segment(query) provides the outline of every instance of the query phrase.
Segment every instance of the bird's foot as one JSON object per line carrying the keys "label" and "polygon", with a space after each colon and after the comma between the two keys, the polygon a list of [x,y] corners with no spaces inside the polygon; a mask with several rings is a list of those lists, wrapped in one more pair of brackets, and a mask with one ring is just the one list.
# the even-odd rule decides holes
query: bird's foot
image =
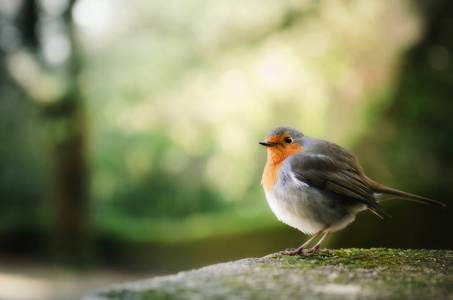
{"label": "bird's foot", "polygon": [[295,249],[296,248],[291,248],[287,249],[284,251],[279,252],[279,255],[284,256],[291,256],[295,255],[308,256],[306,257],[311,256],[316,253],[328,253],[333,252],[332,250],[328,249],[323,249],[315,248],[316,247],[308,249],[299,248]]}
{"label": "bird's foot", "polygon": [[312,251],[313,249],[294,248],[290,248],[283,251],[279,252],[279,255],[284,256],[289,256],[298,255],[305,256],[309,256],[313,255],[314,251]]}
{"label": "bird's foot", "polygon": [[305,249],[293,248],[289,248],[284,251],[279,252],[278,254],[281,256],[288,256],[299,255],[297,254],[304,255],[301,252]]}
{"label": "bird's foot", "polygon": [[296,251],[299,249],[297,248],[288,248],[286,249],[284,249],[286,250],[281,252],[287,252]]}

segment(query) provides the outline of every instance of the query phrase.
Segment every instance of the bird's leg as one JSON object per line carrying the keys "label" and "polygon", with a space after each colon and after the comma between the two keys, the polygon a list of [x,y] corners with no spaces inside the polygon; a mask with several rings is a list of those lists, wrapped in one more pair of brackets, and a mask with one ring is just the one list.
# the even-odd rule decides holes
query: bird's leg
{"label": "bird's leg", "polygon": [[324,250],[320,250],[319,248],[322,243],[323,243],[326,238],[330,233],[330,231],[327,231],[323,237],[320,240],[313,248],[309,249],[303,250],[304,252],[312,254],[318,252],[324,253],[328,252],[332,251],[328,249]]}
{"label": "bird's leg", "polygon": [[[304,249],[316,238],[325,230],[327,229],[325,228],[323,228],[320,230],[308,240],[306,242],[296,249],[288,250],[281,252],[280,251],[280,255],[293,255],[300,254],[304,255]],[[320,242],[324,241],[323,240],[327,235],[327,233],[321,240]],[[317,243],[318,247],[319,247],[320,243]]]}

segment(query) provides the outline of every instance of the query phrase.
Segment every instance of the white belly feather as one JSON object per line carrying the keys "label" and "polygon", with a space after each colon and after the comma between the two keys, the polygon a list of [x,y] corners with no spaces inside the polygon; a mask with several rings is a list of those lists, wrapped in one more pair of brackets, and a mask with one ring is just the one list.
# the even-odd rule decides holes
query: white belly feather
{"label": "white belly feather", "polygon": [[271,209],[279,220],[307,234],[313,234],[326,227],[331,231],[339,230],[345,227],[355,219],[355,213],[363,209],[362,205],[346,210],[339,206],[335,206],[335,200],[328,198],[316,189],[311,187],[307,184],[296,179],[292,173],[284,175],[280,174],[279,178],[286,178],[281,180],[279,179],[270,192],[265,191],[266,198]]}

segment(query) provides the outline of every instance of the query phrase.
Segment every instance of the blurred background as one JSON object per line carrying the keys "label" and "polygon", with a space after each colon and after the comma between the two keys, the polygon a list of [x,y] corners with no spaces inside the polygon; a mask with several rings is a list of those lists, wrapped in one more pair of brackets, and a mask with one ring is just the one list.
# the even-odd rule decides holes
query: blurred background
{"label": "blurred background", "polygon": [[448,0],[405,1],[329,1],[189,0],[183,1],[93,0],[0,0],[0,299],[76,299],[87,290],[113,283],[170,273],[224,261],[265,255],[299,245],[309,237],[279,222],[268,207],[260,183],[267,152],[258,143],[272,127],[292,124],[309,136],[337,142],[357,154],[368,176],[386,185],[446,202],[446,210],[398,200],[381,204],[394,218],[382,220],[369,213],[360,214],[352,225],[328,238],[325,247],[384,247],[453,249],[451,187],[453,183],[453,2]]}

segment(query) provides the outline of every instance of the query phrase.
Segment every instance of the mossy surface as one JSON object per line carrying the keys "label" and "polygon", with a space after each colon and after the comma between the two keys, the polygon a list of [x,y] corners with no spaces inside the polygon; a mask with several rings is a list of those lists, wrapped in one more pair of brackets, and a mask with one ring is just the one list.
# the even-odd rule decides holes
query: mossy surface
{"label": "mossy surface", "polygon": [[[349,269],[364,268],[398,268],[411,266],[418,267],[422,264],[430,267],[434,264],[441,269],[445,269],[448,262],[451,263],[451,256],[449,261],[444,261],[448,259],[448,255],[452,255],[452,251],[444,250],[408,250],[381,248],[372,248],[370,249],[341,249],[326,253],[322,253],[307,257],[299,256],[281,256],[277,254],[272,254],[266,257],[271,261],[276,261],[282,267],[296,267],[309,269],[320,266],[341,266]],[[442,260],[445,264],[438,265],[438,260]]]}
{"label": "mossy surface", "polygon": [[372,249],[341,249],[308,257],[296,256],[280,256],[275,254],[260,258],[243,259],[238,261],[205,267],[194,271],[183,272],[173,275],[153,278],[149,280],[111,287],[97,293],[85,296],[84,300],[99,299],[232,299],[302,299],[338,299],[453,299],[453,250],[409,250],[374,248]]}

